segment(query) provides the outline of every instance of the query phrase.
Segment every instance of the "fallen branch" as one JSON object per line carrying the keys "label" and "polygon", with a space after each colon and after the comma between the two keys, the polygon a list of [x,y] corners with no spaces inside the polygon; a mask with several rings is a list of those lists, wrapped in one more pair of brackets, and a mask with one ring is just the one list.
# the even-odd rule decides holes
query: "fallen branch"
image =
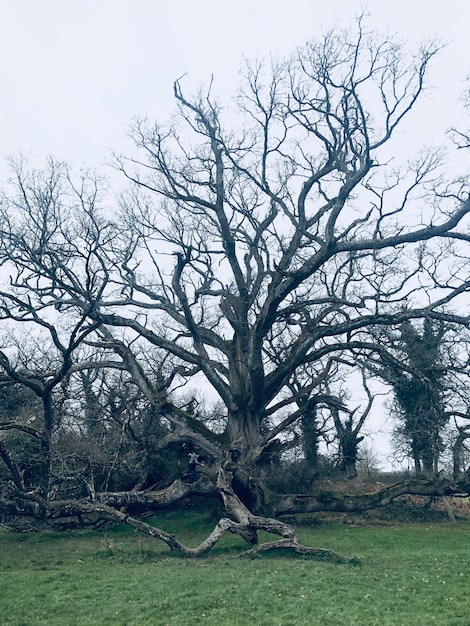
{"label": "fallen branch", "polygon": [[243,555],[254,555],[275,550],[290,550],[303,556],[314,557],[319,559],[330,560],[339,563],[344,563],[351,562],[351,559],[348,559],[339,553],[329,550],[310,547],[293,540],[287,539],[282,540],[267,542],[261,544],[243,553]]}
{"label": "fallen branch", "polygon": [[400,496],[409,495],[448,497],[463,496],[470,496],[470,484],[467,479],[459,482],[439,478],[435,480],[414,479],[400,482],[370,493],[352,495],[340,494],[330,491],[323,490],[315,494],[271,494],[272,506],[275,515],[324,512],[335,512],[358,513],[373,509],[387,506]]}

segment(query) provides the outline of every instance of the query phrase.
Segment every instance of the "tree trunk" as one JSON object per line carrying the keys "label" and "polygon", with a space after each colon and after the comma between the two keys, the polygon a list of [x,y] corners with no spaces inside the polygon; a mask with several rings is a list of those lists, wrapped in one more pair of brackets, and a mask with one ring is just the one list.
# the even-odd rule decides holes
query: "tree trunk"
{"label": "tree trunk", "polygon": [[466,439],[470,438],[470,433],[463,428],[459,428],[459,433],[454,443],[452,451],[453,457],[453,476],[455,480],[459,480],[464,474],[463,463],[464,443]]}
{"label": "tree trunk", "polygon": [[39,485],[39,492],[44,499],[47,500],[50,488],[50,478],[52,454],[52,448],[51,444],[54,421],[54,411],[52,397],[52,393],[46,390],[43,396],[42,395],[44,424],[41,439],[41,459]]}

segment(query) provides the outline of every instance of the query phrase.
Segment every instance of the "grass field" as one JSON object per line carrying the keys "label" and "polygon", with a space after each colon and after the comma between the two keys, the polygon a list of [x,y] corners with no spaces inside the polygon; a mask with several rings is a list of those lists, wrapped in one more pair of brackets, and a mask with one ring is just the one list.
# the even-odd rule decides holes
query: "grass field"
{"label": "grass field", "polygon": [[[352,563],[342,564],[271,555],[253,558],[235,556],[245,547],[238,537],[230,536],[223,540],[209,557],[201,560],[189,560],[170,555],[166,547],[121,528],[100,532],[21,534],[0,533],[0,624],[21,626],[36,624],[61,625],[213,625],[296,626],[300,625],[423,626],[470,626],[470,522],[461,522],[456,526],[449,523],[375,526],[318,523],[300,528],[301,539],[309,545],[336,550],[349,557],[359,557]],[[210,528],[208,521],[196,514],[176,512],[163,515],[155,522],[166,530],[176,532],[194,546]]]}

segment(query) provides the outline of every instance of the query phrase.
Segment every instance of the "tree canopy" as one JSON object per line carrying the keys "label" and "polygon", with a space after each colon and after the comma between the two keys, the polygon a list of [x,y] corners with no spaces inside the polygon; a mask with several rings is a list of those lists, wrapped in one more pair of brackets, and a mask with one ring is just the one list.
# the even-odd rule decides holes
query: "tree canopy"
{"label": "tree canopy", "polygon": [[[34,494],[25,486],[13,454],[2,443],[2,457],[15,487],[4,492],[4,507],[17,512],[32,502],[46,515],[97,513],[127,522],[166,541],[170,547],[192,552],[117,508],[162,505],[190,493],[218,493],[227,513],[209,539],[193,553],[206,552],[225,529],[238,533],[253,544],[258,529],[270,530],[298,547],[295,531],[277,517],[290,512],[368,508],[407,491],[430,493],[437,488],[433,481],[396,486],[385,494],[323,502],[316,494],[281,494],[268,487],[267,478],[278,460],[301,441],[301,432],[318,436],[319,415],[334,422],[345,460],[356,462],[361,428],[373,405],[373,396],[364,377],[365,403],[359,409],[344,390],[344,378],[389,350],[378,336],[425,319],[425,323],[469,324],[460,304],[469,289],[467,258],[469,200],[467,182],[443,179],[441,153],[427,148],[401,163],[392,157],[401,139],[396,135],[420,100],[437,46],[428,44],[413,54],[395,40],[369,32],[361,18],[353,31],[335,30],[297,50],[289,59],[248,62],[233,107],[225,107],[213,96],[213,83],[193,96],[185,93],[183,77],[175,81],[176,115],[165,125],[138,120],[133,129],[134,152],[114,157],[114,166],[129,182],[116,205],[103,180],[91,171],[75,176],[65,164],[52,160],[44,171],[31,171],[23,160],[12,161],[13,177],[2,198],[0,212],[2,282],[0,308],[4,332],[0,363],[5,384],[24,385],[44,403],[41,427],[32,433],[19,416],[10,416],[0,427],[29,433],[42,442],[41,478]],[[148,472],[125,492],[98,491],[91,484],[91,465],[78,464],[89,493],[64,506],[63,480],[54,479],[54,439],[59,431],[76,440],[80,431],[97,436],[96,424],[102,424],[101,438],[113,435],[116,458],[123,452],[124,432],[149,459],[165,450],[173,450],[172,472],[178,472],[187,451],[201,457],[194,483],[173,475],[163,489],[150,489]],[[213,401],[198,407],[202,395]]]}

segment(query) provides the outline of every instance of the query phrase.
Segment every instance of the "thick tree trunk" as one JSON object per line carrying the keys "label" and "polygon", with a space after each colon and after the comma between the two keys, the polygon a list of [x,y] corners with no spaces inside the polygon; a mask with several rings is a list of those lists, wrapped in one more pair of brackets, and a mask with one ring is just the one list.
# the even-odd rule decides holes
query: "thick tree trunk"
{"label": "thick tree trunk", "polygon": [[464,445],[466,440],[470,438],[470,432],[464,428],[459,428],[459,433],[454,443],[452,452],[453,454],[453,476],[455,480],[461,479],[464,475],[463,461],[464,455]]}
{"label": "thick tree trunk", "polygon": [[357,477],[357,473],[356,460],[346,458],[344,459],[343,460],[343,466],[345,473],[347,479],[350,480],[354,479]]}

